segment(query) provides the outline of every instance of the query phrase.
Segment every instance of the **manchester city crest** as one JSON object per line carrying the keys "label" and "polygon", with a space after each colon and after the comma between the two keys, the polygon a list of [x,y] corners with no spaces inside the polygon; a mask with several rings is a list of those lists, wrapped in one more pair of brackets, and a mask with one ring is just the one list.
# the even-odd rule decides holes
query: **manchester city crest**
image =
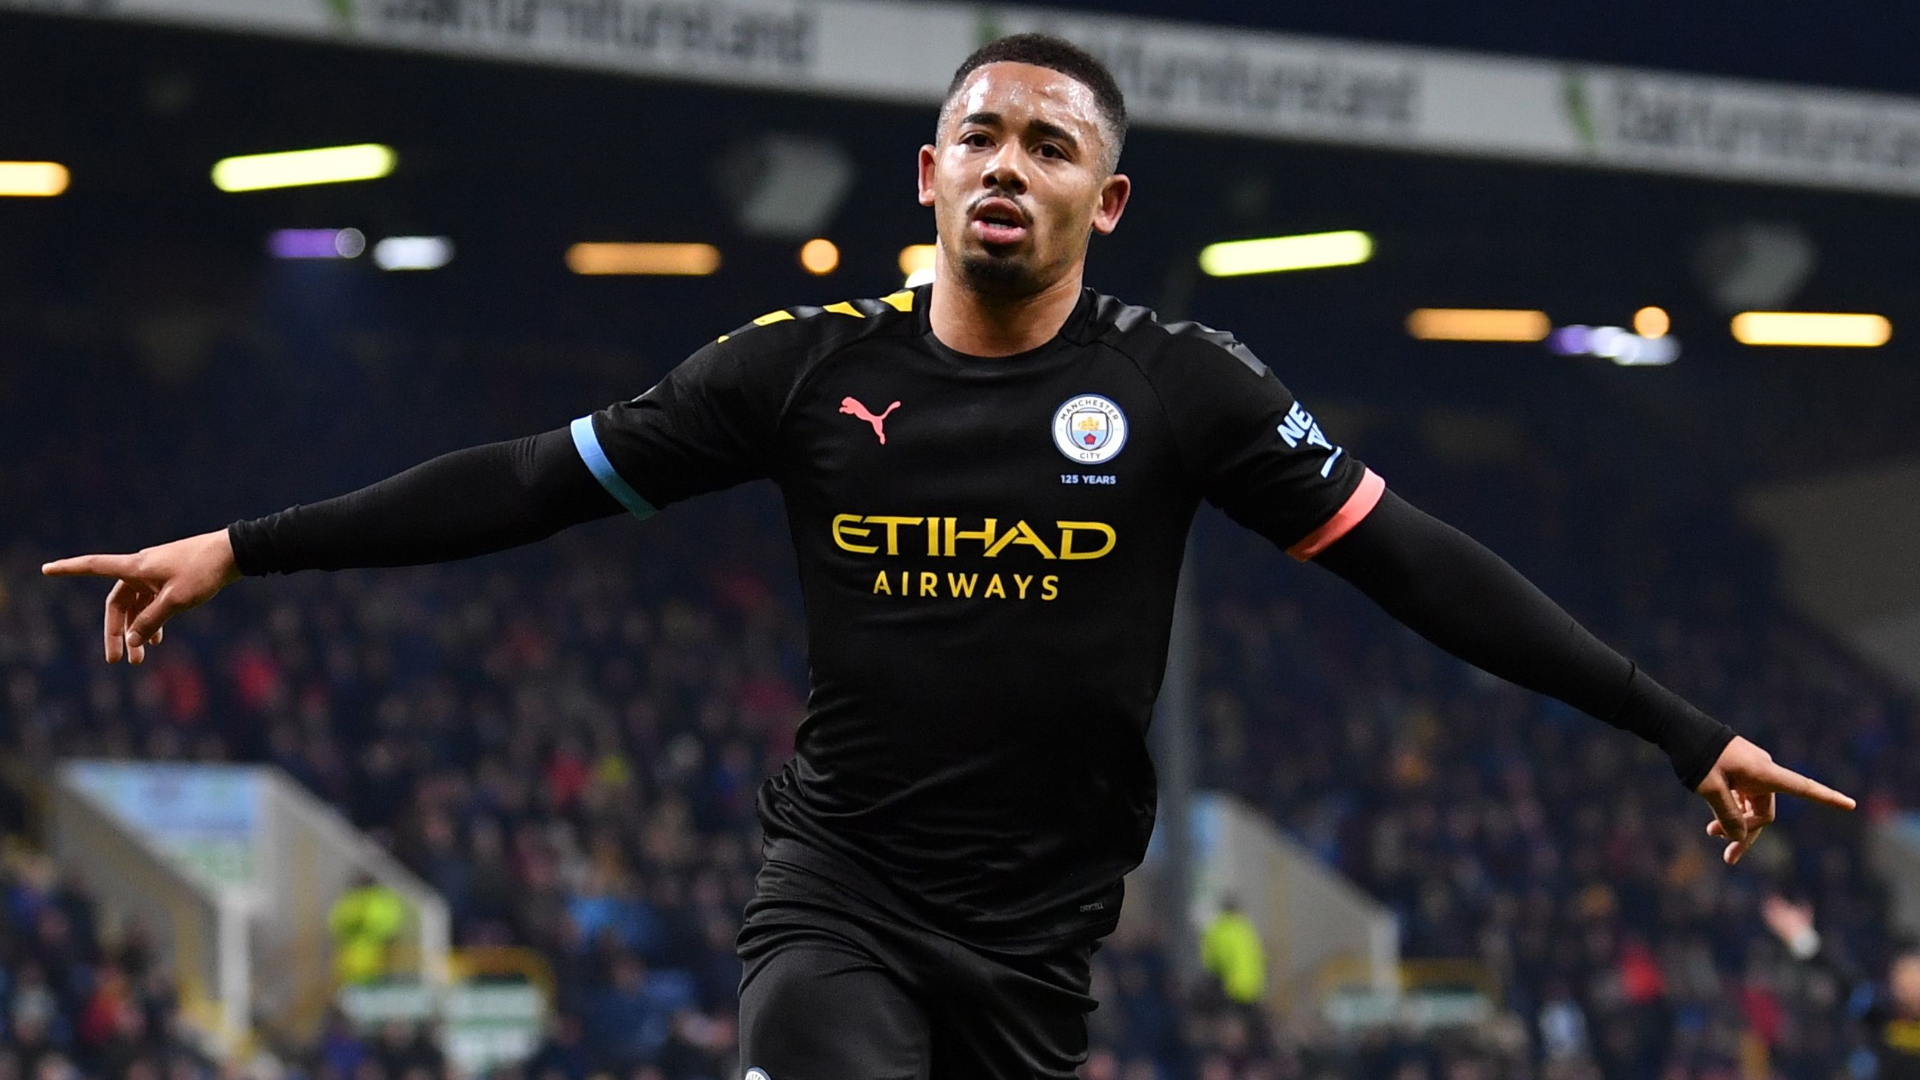
{"label": "manchester city crest", "polygon": [[1128,421],[1121,409],[1108,398],[1097,395],[1083,395],[1068,400],[1056,410],[1052,424],[1053,437],[1057,447],[1068,459],[1082,465],[1103,464],[1117,455],[1124,446],[1128,433]]}

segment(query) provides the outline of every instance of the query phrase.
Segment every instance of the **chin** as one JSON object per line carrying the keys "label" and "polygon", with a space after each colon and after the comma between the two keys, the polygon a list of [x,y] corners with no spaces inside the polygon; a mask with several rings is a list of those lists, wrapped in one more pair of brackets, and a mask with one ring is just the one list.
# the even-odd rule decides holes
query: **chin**
{"label": "chin", "polygon": [[1024,295],[1039,291],[1043,284],[1030,261],[1021,254],[996,255],[984,252],[966,254],[960,261],[960,269],[966,282],[974,291],[989,295],[1004,296]]}

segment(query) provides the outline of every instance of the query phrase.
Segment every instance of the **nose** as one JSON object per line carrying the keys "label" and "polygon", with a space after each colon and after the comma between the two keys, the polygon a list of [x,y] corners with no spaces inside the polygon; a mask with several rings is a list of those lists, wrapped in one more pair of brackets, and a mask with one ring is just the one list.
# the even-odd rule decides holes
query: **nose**
{"label": "nose", "polygon": [[1027,189],[1025,174],[1025,150],[1018,142],[1011,140],[1002,144],[987,163],[982,179],[984,187],[993,190],[1001,190],[1016,194],[1023,194]]}

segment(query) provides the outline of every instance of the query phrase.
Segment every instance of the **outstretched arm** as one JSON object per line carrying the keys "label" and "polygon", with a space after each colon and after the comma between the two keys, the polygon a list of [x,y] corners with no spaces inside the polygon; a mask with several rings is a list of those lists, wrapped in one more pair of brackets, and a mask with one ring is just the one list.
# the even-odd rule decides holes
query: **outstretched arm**
{"label": "outstretched arm", "polygon": [[455,451],[344,496],[232,525],[229,529],[239,570],[246,576],[314,569],[416,565],[486,554],[537,541],[572,525],[619,513],[621,508],[586,467],[567,429]]}
{"label": "outstretched arm", "polygon": [[[139,663],[171,615],[205,602],[238,576],[302,570],[408,565],[471,557],[536,541],[569,526],[627,510],[642,518],[676,501],[770,475],[780,414],[798,369],[824,327],[838,323],[791,315],[749,324],[695,352],[646,393],[574,420],[570,427],[446,454],[356,492],[130,554],[80,556],[45,564],[43,574],[114,577],[105,618],[106,660]],[[868,314],[897,310],[888,302],[874,301]]]}
{"label": "outstretched arm", "polygon": [[1708,832],[1730,841],[1723,856],[1729,864],[1737,861],[1775,818],[1774,793],[1785,792],[1851,810],[1851,798],[1773,763],[1767,753],[1679,697],[1594,636],[1506,562],[1470,537],[1418,510],[1388,490],[1369,514],[1315,557],[1315,561],[1354,584],[1397,619],[1451,654],[1526,688],[1552,696],[1658,745],[1666,752],[1683,784],[1706,799],[1716,817]]}
{"label": "outstretched arm", "polygon": [[476,556],[536,541],[572,525],[621,512],[621,506],[593,476],[566,428],[522,439],[479,446],[443,455],[352,493],[129,554],[94,554],[59,560],[42,567],[47,575],[94,575],[117,579],[108,596],[104,626],[106,660],[140,663],[170,616],[205,602],[240,576],[314,569],[411,565]]}

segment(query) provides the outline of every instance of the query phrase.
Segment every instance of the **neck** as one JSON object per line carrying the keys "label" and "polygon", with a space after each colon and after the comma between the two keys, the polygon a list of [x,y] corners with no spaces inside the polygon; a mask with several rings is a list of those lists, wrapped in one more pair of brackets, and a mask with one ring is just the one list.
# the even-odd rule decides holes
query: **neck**
{"label": "neck", "polygon": [[1045,344],[1057,335],[1079,301],[1084,264],[1037,292],[1015,297],[985,295],[966,285],[956,266],[944,265],[932,285],[929,323],[940,343],[957,352],[978,357],[999,357],[1021,353]]}

